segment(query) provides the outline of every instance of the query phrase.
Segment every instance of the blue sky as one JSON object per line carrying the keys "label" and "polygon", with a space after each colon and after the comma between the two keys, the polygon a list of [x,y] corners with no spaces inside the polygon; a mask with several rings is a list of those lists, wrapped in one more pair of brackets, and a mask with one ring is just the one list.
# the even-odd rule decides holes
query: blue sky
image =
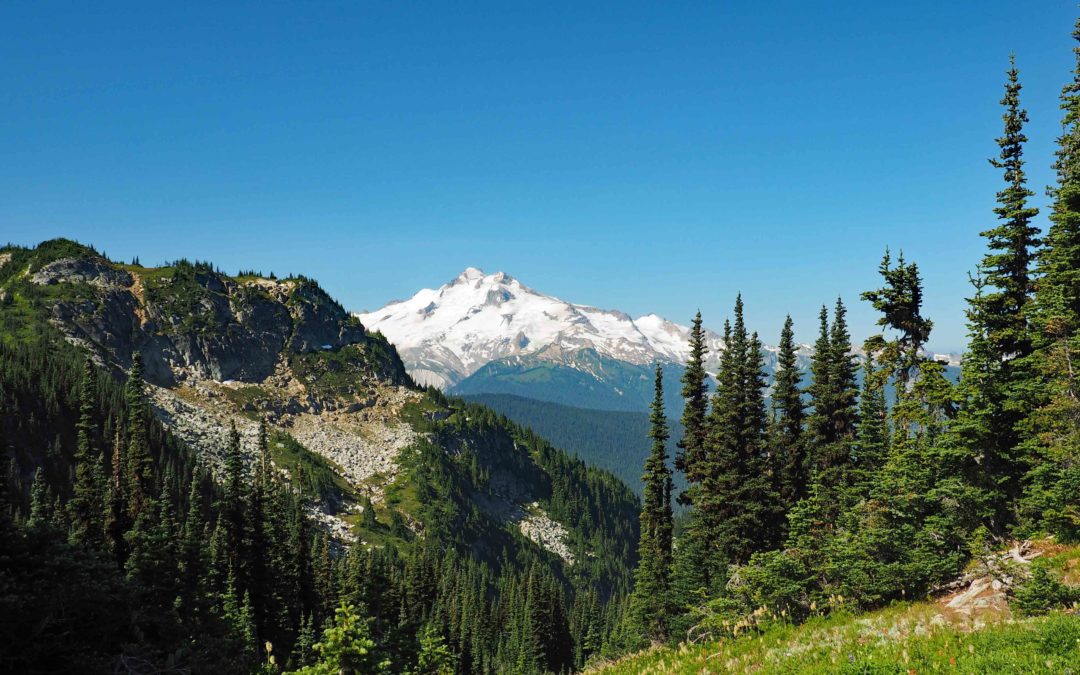
{"label": "blue sky", "polygon": [[0,10],[0,239],[25,244],[61,235],[92,243],[117,259],[139,255],[144,264],[182,256],[212,260],[228,271],[247,267],[315,276],[350,309],[369,309],[447,280],[469,265],[511,273],[530,286],[578,302],[686,321],[699,306],[708,325],[718,327],[741,289],[751,325],[774,343],[785,313],[794,315],[800,340],[812,341],[817,307],[841,294],[849,304],[856,339],[870,333],[875,317],[857,293],[877,284],[875,267],[886,244],[921,263],[937,349],[956,350],[964,343],[963,304],[1001,178],[987,162],[1001,127],[999,101],[1009,50],[1017,52],[1029,115],[1028,169],[1041,206],[1059,120],[1056,97],[1072,66],[1070,31],[1078,9],[1071,0],[884,3],[878,2],[771,2],[648,3],[516,2],[468,3],[84,3],[8,2]]}

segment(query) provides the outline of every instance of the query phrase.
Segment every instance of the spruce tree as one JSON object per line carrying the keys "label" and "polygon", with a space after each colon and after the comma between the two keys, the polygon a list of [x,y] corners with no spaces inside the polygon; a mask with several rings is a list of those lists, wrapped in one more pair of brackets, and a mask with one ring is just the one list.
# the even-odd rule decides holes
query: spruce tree
{"label": "spruce tree", "polygon": [[[676,468],[683,471],[689,483],[696,484],[701,483],[707,435],[708,395],[707,375],[704,362],[708,349],[706,345],[700,310],[693,319],[689,339],[690,355],[681,379],[684,404],[682,418],[684,433],[678,444],[680,451],[676,458]],[[680,497],[680,502],[691,503],[692,499],[684,493]]]}
{"label": "spruce tree", "polygon": [[108,547],[121,570],[125,566],[128,552],[127,543],[124,536],[131,522],[128,504],[128,485],[126,469],[126,459],[122,433],[118,429],[115,435],[110,461],[110,476],[106,491],[105,530]]}
{"label": "spruce tree", "polygon": [[655,393],[651,408],[649,436],[652,440],[652,448],[644,466],[644,495],[640,517],[639,562],[635,574],[633,609],[636,624],[644,636],[651,642],[663,642],[669,635],[668,624],[671,613],[671,581],[673,520],[671,503],[672,475],[667,465],[666,443],[669,437],[668,425],[664,410],[662,374],[661,366],[657,365],[655,371]]}
{"label": "spruce tree", "polygon": [[745,562],[753,552],[769,542],[776,534],[769,526],[775,517],[776,500],[766,466],[766,415],[764,403],[765,374],[760,342],[755,334],[749,334],[744,322],[742,298],[736,300],[734,326],[725,325],[725,351],[722,357],[709,420],[710,430],[708,460],[699,505],[704,522],[702,530],[710,551],[708,565],[714,577],[730,563]]}
{"label": "spruce tree", "polygon": [[96,380],[92,363],[88,357],[84,363],[79,398],[80,403],[79,418],[76,426],[77,434],[77,444],[74,459],[75,478],[72,497],[69,503],[72,525],[72,541],[95,549],[102,544],[104,533],[104,476],[101,453],[96,444],[97,437],[96,412]]}
{"label": "spruce tree", "polygon": [[793,321],[788,315],[782,329],[778,346],[777,364],[772,393],[772,416],[769,428],[769,444],[775,482],[781,508],[785,512],[805,496],[809,484],[803,429],[805,411],[800,384],[802,373],[797,362],[797,347],[794,340]]}
{"label": "spruce tree", "polygon": [[994,210],[1000,224],[981,233],[989,247],[973,280],[975,295],[968,300],[969,345],[963,361],[959,411],[950,442],[944,445],[945,457],[952,472],[962,476],[973,489],[982,491],[988,510],[986,523],[999,532],[1012,520],[1011,503],[1018,497],[1024,469],[1018,425],[1028,414],[1025,383],[1030,380],[1032,338],[1029,324],[1033,286],[1031,269],[1040,231],[1030,223],[1039,210],[1027,205],[1033,192],[1027,188],[1022,150],[1027,139],[1022,130],[1029,117],[1018,101],[1021,88],[1014,58],[1010,59],[1003,100],[1004,134],[996,140],[1001,154],[990,163],[1003,171],[1005,188],[997,193],[998,206]]}
{"label": "spruce tree", "polygon": [[153,463],[149,451],[147,436],[147,426],[149,419],[143,381],[142,359],[139,353],[135,352],[132,357],[132,366],[125,388],[125,395],[128,416],[126,454],[127,466],[128,506],[130,518],[134,521],[143,510],[144,503],[155,494],[154,484]]}
{"label": "spruce tree", "polygon": [[[1063,132],[1058,139],[1054,167],[1057,176],[1056,185],[1048,191],[1052,201],[1049,227],[1037,260],[1038,276],[1032,314],[1032,336],[1035,348],[1033,374],[1024,387],[1029,405],[1037,408],[1024,423],[1025,444],[1032,456],[1032,468],[1025,480],[1029,487],[1022,506],[1024,522],[1030,528],[1048,530],[1061,538],[1080,539],[1080,510],[1076,505],[1076,490],[1080,488],[1080,44],[1073,47],[1075,62],[1072,79],[1063,89],[1060,99]],[[1080,23],[1079,18],[1072,34],[1075,42],[1080,43]]]}

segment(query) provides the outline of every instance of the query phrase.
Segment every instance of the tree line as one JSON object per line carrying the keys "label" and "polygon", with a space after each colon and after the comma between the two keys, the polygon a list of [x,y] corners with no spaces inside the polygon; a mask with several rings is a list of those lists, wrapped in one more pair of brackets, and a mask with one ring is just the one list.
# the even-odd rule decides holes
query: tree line
{"label": "tree line", "polygon": [[[0,509],[0,668],[6,672],[245,672],[530,673],[570,671],[619,641],[622,604],[614,599],[626,595],[636,533],[636,499],[614,477],[595,471],[480,406],[450,401],[429,391],[454,413],[432,430],[435,436],[455,437],[462,451],[452,456],[433,443],[418,445],[403,458],[420,498],[424,536],[417,536],[394,508],[377,522],[373,503],[362,499],[361,532],[382,537],[378,546],[343,545],[311,518],[322,496],[305,475],[305,464],[283,465],[271,455],[272,434],[261,424],[252,461],[233,428],[219,473],[213,475],[194,450],[177,441],[150,413],[137,355],[130,376],[120,381],[72,347],[46,339],[29,344],[0,342],[0,446],[6,454]],[[552,476],[542,502],[551,516],[573,528],[578,563],[567,573],[519,535],[486,533],[489,550],[475,549],[484,529],[497,529],[465,497],[488,477],[493,456],[515,463],[524,451]]]}
{"label": "tree line", "polygon": [[[1037,214],[1024,170],[1027,114],[1020,103],[1021,84],[1014,58],[1010,58],[1002,101],[1004,126],[992,165],[1001,171],[1003,186],[996,196],[995,222],[981,233],[987,249],[973,275],[966,313],[969,341],[958,384],[945,377],[945,366],[924,353],[934,323],[923,312],[923,283],[917,264],[887,251],[879,264],[881,287],[860,294],[878,313],[881,332],[863,342],[863,359],[855,356],[842,300],[821,309],[808,386],[802,389],[790,316],[781,332],[777,370],[767,399],[761,341],[745,324],[742,298],[736,298],[732,322],[726,322],[715,391],[709,392],[700,312],[692,324],[690,360],[681,382],[685,404],[675,466],[685,474],[689,487],[675,497],[690,508],[676,537],[670,504],[672,479],[663,440],[668,435],[659,369],[651,424],[652,452],[645,464],[639,564],[628,620],[638,644],[738,633],[768,615],[799,621],[816,612],[840,607],[867,609],[897,599],[922,597],[958,575],[966,564],[1011,538],[1050,534],[1063,542],[1080,540],[1080,107],[1080,47],[1076,47],[1077,65],[1062,93],[1063,131],[1057,142],[1050,222],[1045,235],[1032,223]],[[1072,37],[1080,42],[1080,21]]]}

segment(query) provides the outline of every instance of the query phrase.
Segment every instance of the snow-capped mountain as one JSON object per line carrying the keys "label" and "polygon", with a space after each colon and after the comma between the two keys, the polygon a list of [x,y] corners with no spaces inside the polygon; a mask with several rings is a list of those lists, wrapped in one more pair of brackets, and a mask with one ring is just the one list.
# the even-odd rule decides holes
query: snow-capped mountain
{"label": "snow-capped mountain", "polygon": [[[523,356],[538,356],[547,361],[574,364],[581,350],[591,350],[601,357],[636,365],[655,363],[685,363],[688,353],[689,328],[650,314],[635,319],[622,312],[575,304],[535,291],[505,273],[486,274],[471,266],[455,279],[436,289],[423,289],[408,300],[393,302],[378,310],[357,315],[367,328],[380,331],[395,345],[416,381],[443,387],[453,386],[492,361]],[[709,332],[710,351],[715,354],[722,345],[721,336]]]}
{"label": "snow-capped mountain", "polygon": [[[413,379],[460,395],[510,394],[582,407],[615,410],[646,410],[653,395],[651,365],[657,362],[665,366],[665,380],[676,383],[689,354],[689,328],[650,313],[635,319],[623,312],[577,304],[535,291],[505,273],[488,274],[470,267],[457,277],[437,289],[423,289],[407,300],[393,302],[378,310],[357,315],[368,329],[380,331],[396,346]],[[705,331],[709,352],[705,367],[713,373],[723,349],[723,338],[715,332]],[[764,346],[765,368],[771,374],[776,364],[777,348]],[[813,350],[809,345],[799,346],[800,367],[807,373]],[[670,410],[682,409],[677,386],[667,386]],[[936,355],[932,357],[958,366],[955,355]]]}

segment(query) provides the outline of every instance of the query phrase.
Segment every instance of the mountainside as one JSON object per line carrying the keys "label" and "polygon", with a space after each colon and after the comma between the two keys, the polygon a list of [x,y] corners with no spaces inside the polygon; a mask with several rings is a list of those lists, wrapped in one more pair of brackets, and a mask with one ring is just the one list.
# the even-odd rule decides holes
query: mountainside
{"label": "mountainside", "polygon": [[[440,392],[415,386],[393,346],[344,310],[313,281],[302,277],[275,279],[253,274],[227,276],[206,263],[177,262],[158,268],[118,264],[75,242],[54,239],[35,248],[0,248],[0,346],[5,362],[27,364],[16,379],[0,382],[0,405],[17,413],[3,418],[0,435],[16,440],[12,478],[18,502],[28,509],[34,473],[48,463],[59,494],[67,494],[76,450],[70,401],[58,407],[31,392],[26,374],[45,368],[41,360],[60,359],[70,373],[80,351],[121,381],[140,355],[149,407],[169,446],[184,448],[221,480],[227,473],[231,427],[239,431],[241,453],[251,467],[258,456],[259,422],[266,422],[275,470],[287,483],[304,485],[307,514],[341,544],[354,544],[366,550],[450,550],[488,571],[485,584],[506,573],[507,592],[523,593],[526,586],[514,576],[541,569],[565,589],[567,604],[583,593],[595,603],[626,590],[635,554],[638,503],[629,489],[612,475],[586,467],[535,434],[478,405],[446,399]],[[493,666],[496,651],[508,647],[496,631],[471,647],[481,672]],[[569,642],[544,657],[549,668],[558,671],[585,657],[580,648]]]}
{"label": "mountainside", "polygon": [[[688,354],[689,328],[650,313],[635,319],[623,312],[575,304],[535,291],[505,273],[486,274],[475,268],[468,268],[460,276],[436,289],[423,289],[407,300],[392,302],[377,311],[357,314],[364,325],[385,335],[397,348],[408,371],[416,381],[440,387],[450,393],[472,396],[483,393],[506,394],[592,409],[628,411],[646,411],[652,395],[652,363],[664,365],[670,412],[677,416],[682,407],[676,383]],[[722,335],[706,330],[707,369],[714,373],[724,347]],[[766,371],[771,374],[776,367],[776,347],[764,346]],[[798,347],[799,364],[806,370],[813,352],[809,345]],[[954,373],[959,362],[953,355],[934,355],[947,361]]]}
{"label": "mountainside", "polygon": [[[611,472],[621,479],[640,496],[642,489],[641,479],[642,469],[650,448],[648,413],[641,412],[586,409],[545,401],[503,394],[488,394],[465,396],[466,400],[479,403],[538,433],[556,446],[581,458],[591,465]],[[671,420],[672,433],[668,443],[668,457],[674,457],[677,450],[676,441],[683,433],[678,420]],[[676,491],[686,488],[681,474],[675,474]]]}

